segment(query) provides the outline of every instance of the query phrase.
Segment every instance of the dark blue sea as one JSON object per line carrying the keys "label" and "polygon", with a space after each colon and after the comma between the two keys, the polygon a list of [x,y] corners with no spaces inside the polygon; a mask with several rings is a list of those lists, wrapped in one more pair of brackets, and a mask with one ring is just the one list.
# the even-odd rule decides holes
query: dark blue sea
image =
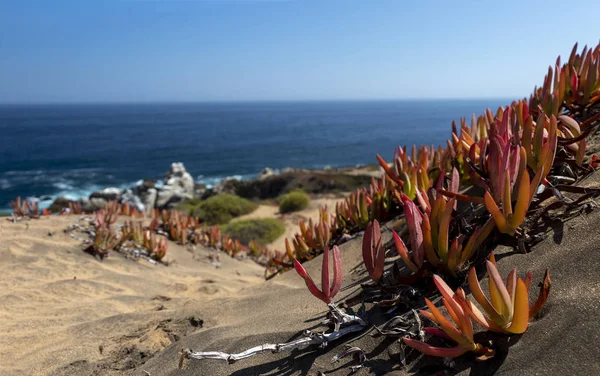
{"label": "dark blue sea", "polygon": [[152,104],[52,105],[0,105],[0,209],[8,209],[10,200],[19,195],[23,197],[60,196],[75,199],[107,186],[128,187],[145,178],[162,179],[172,161],[181,161],[199,183],[213,184],[226,177],[252,178],[265,167],[278,168],[291,167],[304,168],[341,167],[376,163],[375,153],[390,158],[396,145],[442,144],[450,137],[451,121],[481,113],[488,107],[495,109],[510,102],[504,99],[488,100],[356,101]]}

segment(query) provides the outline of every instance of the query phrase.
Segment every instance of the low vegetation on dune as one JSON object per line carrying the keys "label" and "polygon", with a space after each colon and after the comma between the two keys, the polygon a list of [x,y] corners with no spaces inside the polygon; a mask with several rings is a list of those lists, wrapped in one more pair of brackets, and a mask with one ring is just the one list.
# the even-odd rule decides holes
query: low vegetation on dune
{"label": "low vegetation on dune", "polygon": [[261,200],[274,199],[294,191],[301,190],[308,194],[313,195],[328,193],[343,193],[352,191],[367,186],[370,182],[370,176],[366,175],[350,175],[346,173],[331,171],[295,171],[293,172],[287,172],[272,176],[259,180],[245,180],[243,181],[231,180],[224,183],[223,189],[227,192],[252,200]]}
{"label": "low vegetation on dune", "polygon": [[253,240],[260,245],[264,245],[272,242],[284,234],[285,228],[284,224],[275,218],[253,218],[255,219],[250,219],[234,221],[226,225],[222,226],[222,231],[228,234],[231,238],[239,240],[242,244],[247,245]]}
{"label": "low vegetation on dune", "polygon": [[[371,281],[357,288],[357,295],[342,302],[345,308],[367,303],[362,308],[392,307],[387,323],[378,328],[379,335],[400,338],[406,347],[405,356],[419,352],[433,357],[452,358],[471,352],[483,360],[494,356],[500,345],[491,341],[479,341],[473,321],[482,329],[507,335],[521,335],[527,331],[530,321],[535,320],[549,297],[551,281],[548,269],[540,282],[537,300],[530,299],[533,279],[532,272],[519,277],[515,268],[505,276],[500,275],[492,249],[499,244],[526,253],[545,236],[549,221],[567,221],[572,211],[583,212],[600,194],[600,187],[582,187],[580,181],[600,167],[600,158],[587,152],[587,137],[600,126],[600,45],[578,52],[577,44],[564,64],[559,58],[529,99],[517,100],[493,111],[488,108],[482,115],[452,123],[450,138],[444,147],[424,146],[398,147],[390,164],[377,154],[377,159],[385,173],[380,179],[373,178],[368,188],[359,188],[331,211],[322,207],[317,221],[300,222],[298,234],[286,241],[286,252],[275,252],[267,266],[271,276],[293,268],[304,281],[310,293],[328,305],[330,332],[314,333],[287,343],[261,345],[237,354],[183,350],[182,359],[218,359],[231,362],[267,351],[287,351],[308,345],[325,345],[350,333],[363,331],[370,327],[368,310],[359,315],[347,314],[333,301],[342,284],[341,242],[364,231],[362,252],[364,268]],[[321,287],[317,285],[301,264],[322,254]],[[361,362],[353,371],[369,361],[362,349],[353,346],[334,359],[351,354]],[[483,265],[489,277],[487,293],[480,287],[478,271]],[[393,240],[384,243],[379,222],[387,222]],[[433,303],[439,294],[443,297],[437,305]]]}
{"label": "low vegetation on dune", "polygon": [[256,203],[235,195],[224,193],[209,197],[205,200],[193,199],[182,204],[178,209],[187,213],[188,215],[196,217],[205,224],[209,225],[226,224],[232,219],[253,212],[258,206]]}
{"label": "low vegetation on dune", "polygon": [[307,194],[302,191],[297,190],[289,193],[281,197],[279,201],[279,206],[280,212],[284,214],[299,211],[307,208],[310,202],[310,198]]}

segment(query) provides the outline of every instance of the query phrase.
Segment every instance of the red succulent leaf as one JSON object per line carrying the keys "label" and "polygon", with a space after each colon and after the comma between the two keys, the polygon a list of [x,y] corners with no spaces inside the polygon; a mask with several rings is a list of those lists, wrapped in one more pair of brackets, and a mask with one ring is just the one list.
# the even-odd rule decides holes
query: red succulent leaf
{"label": "red succulent leaf", "polygon": [[313,295],[327,304],[328,304],[332,301],[323,292],[319,290],[315,284],[302,265],[294,258],[294,267],[296,271],[304,280],[308,289]]}
{"label": "red succulent leaf", "polygon": [[415,349],[427,355],[439,357],[450,358],[454,358],[459,356],[469,351],[470,349],[461,346],[457,346],[452,348],[445,348],[435,347],[427,344],[420,341],[408,338],[403,338],[404,343],[410,347]]}
{"label": "red succulent leaf", "polygon": [[333,282],[330,289],[329,295],[332,300],[339,291],[341,289],[343,276],[342,268],[341,255],[339,248],[335,245],[332,250],[333,262]]}
{"label": "red succulent leaf", "polygon": [[423,237],[421,223],[422,225],[423,218],[422,214],[412,200],[402,193],[403,207],[410,236],[411,246],[413,253],[413,259],[417,267],[421,267],[423,263],[424,258]]}
{"label": "red succulent leaf", "polygon": [[378,221],[374,220],[368,224],[363,237],[362,253],[365,266],[371,278],[374,282],[378,282],[382,275],[385,259],[385,252],[383,248],[382,243],[380,228]]}
{"label": "red succulent leaf", "polygon": [[329,248],[325,246],[322,263],[322,282],[321,291],[319,289],[298,260],[294,258],[294,267],[296,271],[304,280],[309,290],[313,295],[327,304],[329,304],[341,288],[343,275],[342,270],[341,255],[338,247],[334,246],[332,250],[333,264],[333,280],[331,284],[329,278]]}
{"label": "red succulent leaf", "polygon": [[401,257],[404,262],[411,271],[415,273],[419,271],[419,267],[416,266],[410,258],[406,247],[404,243],[397,233],[392,229],[392,233],[396,249],[398,253]]}
{"label": "red succulent leaf", "polygon": [[[530,308],[529,313],[529,320],[533,319],[539,312],[544,305],[549,296],[551,284],[549,270],[546,270],[543,281],[540,287],[540,292],[536,301]],[[526,282],[527,290],[529,287],[529,283]]]}

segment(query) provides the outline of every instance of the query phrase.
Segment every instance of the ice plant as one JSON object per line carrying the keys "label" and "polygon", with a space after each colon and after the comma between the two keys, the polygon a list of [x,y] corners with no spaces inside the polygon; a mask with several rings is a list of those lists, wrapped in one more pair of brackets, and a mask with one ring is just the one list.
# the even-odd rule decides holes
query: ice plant
{"label": "ice plant", "polygon": [[299,225],[303,242],[311,249],[323,250],[328,244],[331,238],[331,234],[329,226],[327,221],[320,216],[319,223],[313,225],[312,219],[309,219],[308,228],[304,221],[300,221]]}
{"label": "ice plant", "polygon": [[385,250],[382,243],[380,225],[376,219],[368,224],[363,236],[362,251],[363,261],[367,271],[372,280],[376,283],[379,281],[383,274],[385,259]]}
{"label": "ice plant", "polygon": [[424,251],[424,241],[422,228],[423,216],[412,200],[402,192],[401,197],[406,221],[410,238],[410,243],[412,250],[412,259],[409,254],[407,247],[398,234],[392,230],[392,233],[396,250],[409,269],[414,273],[418,273],[422,268],[425,256]]}
{"label": "ice plant", "polygon": [[39,203],[37,201],[31,200],[26,200],[25,202],[27,211],[27,215],[31,218],[36,219],[40,217]]}
{"label": "ice plant", "polygon": [[391,187],[394,183],[387,182],[386,176],[382,176],[380,180],[373,178],[369,187],[369,196],[371,200],[370,211],[371,218],[376,220],[383,221],[388,219],[388,215],[392,205],[392,200]]}
{"label": "ice plant", "polygon": [[349,230],[366,228],[369,221],[368,201],[370,200],[364,187],[351,194],[341,203],[336,203],[336,210],[337,228]]}
{"label": "ice plant", "polygon": [[147,233],[150,234],[145,236],[145,241],[147,242],[145,246],[149,252],[151,257],[158,261],[162,260],[166,254],[167,250],[167,243],[165,239],[161,237],[162,238],[158,238],[154,233]]}
{"label": "ice plant", "polygon": [[557,116],[561,114],[565,108],[574,113],[587,115],[596,103],[600,102],[600,44],[593,49],[585,46],[580,54],[577,53],[578,44],[575,44],[566,64],[561,65],[559,56],[553,70],[550,66],[542,87],[535,89],[530,99],[530,108],[541,108],[549,116],[553,115]]}
{"label": "ice plant", "polygon": [[97,228],[95,233],[94,240],[93,244],[84,250],[93,255],[98,255],[102,259],[108,255],[109,251],[116,247],[119,243],[119,239],[107,225],[102,226]]}
{"label": "ice plant", "polygon": [[115,223],[118,217],[117,207],[113,204],[107,204],[104,208],[99,210],[95,212],[95,217],[93,221],[95,227],[98,228],[105,226],[109,226],[114,223]]}
{"label": "ice plant", "polygon": [[457,290],[458,301],[463,309],[477,322],[484,327],[495,332],[505,333],[520,334],[526,331],[529,321],[536,316],[547,300],[550,289],[550,282],[549,270],[546,271],[537,301],[530,308],[528,292],[532,273],[528,273],[524,281],[516,276],[516,268],[509,273],[505,285],[496,267],[494,258],[492,253],[490,261],[486,261],[487,270],[489,275],[489,300],[483,292],[476,275],[475,267],[470,269],[468,277],[469,287],[474,298],[479,304],[485,313],[482,312],[466,298],[461,288]]}
{"label": "ice plant", "polygon": [[[542,179],[549,173],[554,161],[557,145],[557,119],[554,115],[549,119],[545,114],[541,113],[534,124],[532,116],[528,116],[523,123],[523,129],[521,141],[527,156],[527,164],[533,171],[537,171],[542,168],[545,173]],[[574,124],[568,120],[568,116],[563,118],[564,124],[570,125],[569,135],[579,136],[579,133]]]}
{"label": "ice plant", "polygon": [[[397,233],[392,229],[393,240],[397,251],[408,268],[414,273],[418,273],[421,268],[417,266],[415,261],[410,258],[408,251],[405,244]],[[413,257],[415,254],[413,251]]]}
{"label": "ice plant", "polygon": [[[483,226],[477,227],[467,240],[465,234],[459,234],[450,240],[450,226],[453,219],[452,213],[456,202],[455,197],[447,201],[439,193],[436,198],[431,200],[431,206],[430,215],[424,214],[421,225],[424,253],[429,263],[433,266],[455,276],[457,271],[462,270],[465,264],[473,255],[478,248],[490,234],[494,228],[495,222],[491,219],[486,222]],[[446,191],[446,193],[452,193],[452,191]]]}
{"label": "ice plant", "polygon": [[159,239],[157,245],[152,250],[151,256],[158,261],[161,261],[165,256],[167,252],[167,242],[163,238]]}
{"label": "ice plant", "polygon": [[492,216],[499,231],[510,235],[514,235],[518,227],[523,223],[534,195],[544,175],[544,166],[541,166],[531,182],[529,174],[524,165],[519,169],[520,179],[517,188],[517,199],[513,212],[511,188],[508,182],[509,180],[507,172],[503,174],[506,183],[503,188],[504,192],[499,201],[502,208],[501,210],[489,191],[485,191],[484,198],[485,206]]}
{"label": "ice plant", "polygon": [[474,335],[473,325],[470,317],[461,306],[456,296],[443,280],[440,276],[434,275],[433,279],[438,289],[443,296],[442,301],[450,316],[454,324],[441,313],[429,299],[424,299],[430,311],[430,313],[421,309],[420,314],[437,324],[440,328],[424,328],[427,333],[456,342],[456,346],[449,348],[435,347],[420,341],[409,338],[402,338],[405,344],[428,355],[432,356],[452,358],[457,357],[470,351],[482,356],[488,356],[493,355],[493,351],[486,347],[474,341],[473,333]]}
{"label": "ice plant", "polygon": [[[402,192],[412,199],[414,199],[417,191],[422,190],[427,190],[431,185],[435,177],[435,170],[439,171],[441,156],[441,149],[437,150],[433,147],[422,146],[417,149],[414,145],[411,151],[410,157],[406,148],[398,147],[395,151],[391,168],[380,155],[377,155],[378,162],[392,182],[399,186]],[[430,176],[430,172],[433,172],[432,176]]]}
{"label": "ice plant", "polygon": [[123,234],[127,234],[136,244],[143,245],[144,241],[144,231],[142,222],[138,222],[134,223],[134,222],[130,220],[125,222],[125,225],[122,230]]}
{"label": "ice plant", "polygon": [[290,259],[297,259],[303,261],[312,259],[313,255],[311,253],[309,248],[303,240],[301,235],[296,234],[292,241],[293,249],[290,245],[289,239],[286,238],[285,241],[286,253]]}
{"label": "ice plant", "polygon": [[27,209],[26,202],[22,202],[20,196],[13,201],[11,201],[11,207],[12,205],[14,215],[18,218],[25,217],[29,214],[27,214]]}
{"label": "ice plant", "polygon": [[330,283],[329,273],[330,275],[329,264],[329,248],[326,246],[323,254],[321,290],[319,290],[300,262],[294,258],[294,267],[296,271],[304,280],[309,290],[313,295],[327,304],[330,304],[335,296],[341,288],[343,275],[342,274],[342,267],[340,251],[338,247],[334,246],[331,252],[332,253],[333,267],[333,279]]}

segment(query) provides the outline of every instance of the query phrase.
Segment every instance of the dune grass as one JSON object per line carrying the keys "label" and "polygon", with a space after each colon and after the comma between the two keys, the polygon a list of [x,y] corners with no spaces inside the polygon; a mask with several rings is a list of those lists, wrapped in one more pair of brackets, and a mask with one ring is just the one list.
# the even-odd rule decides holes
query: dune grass
{"label": "dune grass", "polygon": [[228,234],[231,238],[238,239],[243,244],[247,245],[252,240],[256,241],[259,245],[264,245],[272,242],[284,234],[285,228],[284,224],[275,218],[254,218],[256,219],[251,219],[235,221],[222,227],[222,232]]}
{"label": "dune grass", "polygon": [[289,193],[283,196],[280,200],[280,204],[279,208],[281,213],[287,213],[299,211],[304,209],[308,207],[310,200],[308,195],[302,191],[297,190]]}
{"label": "dune grass", "polygon": [[209,225],[224,224],[228,223],[232,218],[251,213],[259,206],[253,202],[235,195],[227,194],[218,194],[205,200],[193,199],[187,201],[179,206],[178,210],[184,211],[188,214],[199,218],[201,222]]}

